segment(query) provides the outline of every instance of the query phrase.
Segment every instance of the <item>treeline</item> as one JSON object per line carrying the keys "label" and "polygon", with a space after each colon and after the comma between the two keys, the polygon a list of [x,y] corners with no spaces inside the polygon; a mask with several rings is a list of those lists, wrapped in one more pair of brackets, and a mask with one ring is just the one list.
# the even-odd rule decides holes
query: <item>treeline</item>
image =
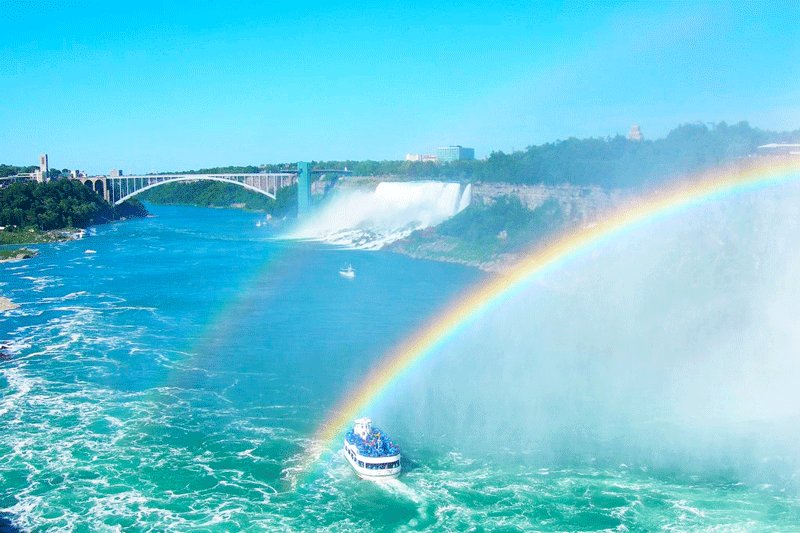
{"label": "treeline", "polygon": [[462,181],[502,182],[555,185],[567,184],[619,188],[646,185],[710,168],[755,154],[760,145],[775,142],[798,142],[800,131],[780,133],[754,128],[746,122],[730,125],[723,122],[718,124],[686,124],[673,129],[664,139],[632,141],[622,136],[607,138],[570,139],[534,146],[512,153],[494,152],[485,160],[461,161],[444,164],[425,162],[383,161],[334,161],[317,163],[321,166],[339,167],[346,166],[356,175],[394,175],[410,179],[439,178]]}
{"label": "treeline", "polygon": [[[39,170],[39,166],[17,166],[4,164],[0,164],[0,177],[12,176],[18,174],[28,174]],[[66,178],[70,176],[71,170],[65,168],[60,170],[51,167],[48,171],[48,175],[49,179],[57,179],[62,177]]]}
{"label": "treeline", "polygon": [[[731,125],[721,121],[717,124],[696,123],[682,125],[670,131],[666,137],[652,140],[632,141],[622,136],[583,139],[571,138],[534,146],[510,153],[494,151],[485,160],[463,161],[448,163],[367,160],[311,161],[315,168],[346,168],[359,176],[390,176],[406,179],[445,179],[459,181],[557,185],[566,184],[620,188],[648,185],[672,178],[712,168],[756,153],[760,145],[775,142],[800,142],[800,130],[780,133],[752,127],[746,121]],[[276,172],[296,169],[293,163],[219,167],[180,172],[185,173]]]}
{"label": "treeline", "polygon": [[[229,207],[234,205],[253,210],[265,211],[277,216],[292,216],[296,215],[297,193],[297,186],[285,187],[278,190],[275,200],[263,195],[236,185],[222,182],[198,180],[193,182],[176,182],[164,184],[143,192],[139,196],[142,200],[158,204],[186,204],[204,207]],[[214,170],[209,173],[215,173],[220,171]]]}
{"label": "treeline", "polygon": [[38,166],[26,166],[24,167],[4,164],[0,164],[0,177],[6,177],[16,175],[22,173],[31,173],[38,169]]}
{"label": "treeline", "polygon": [[[213,174],[236,173],[251,173],[268,172],[277,171],[272,169],[272,167],[277,167],[281,165],[248,165],[244,166],[231,166],[215,167],[192,170],[175,171],[159,172],[159,174],[163,173],[168,174]],[[292,166],[288,164],[285,167],[289,168]]]}
{"label": "treeline", "polygon": [[49,230],[67,228],[84,228],[90,225],[106,222],[124,217],[146,216],[148,213],[142,204],[135,200],[130,200],[119,206],[109,205],[92,190],[75,180],[53,180],[45,183],[31,182],[15,183],[0,189],[0,225],[10,228],[15,227],[19,229],[35,228],[41,230]]}

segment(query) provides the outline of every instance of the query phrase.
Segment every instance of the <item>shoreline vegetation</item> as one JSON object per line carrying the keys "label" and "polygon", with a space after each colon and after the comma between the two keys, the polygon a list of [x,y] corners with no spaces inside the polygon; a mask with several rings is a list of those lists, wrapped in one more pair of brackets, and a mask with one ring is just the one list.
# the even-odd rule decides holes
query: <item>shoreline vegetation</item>
{"label": "shoreline vegetation", "polygon": [[0,245],[18,245],[54,243],[83,237],[83,228],[93,225],[131,218],[145,217],[149,215],[143,204],[137,200],[130,200],[118,206],[108,204],[93,191],[77,181],[66,179],[57,179],[45,183],[31,182],[14,183],[0,190]]}
{"label": "shoreline vegetation", "polygon": [[0,263],[5,262],[15,262],[34,257],[38,254],[38,250],[22,247],[24,248],[18,248],[6,250],[0,250]]}
{"label": "shoreline vegetation", "polygon": [[80,238],[82,230],[77,228],[68,228],[44,231],[37,228],[21,228],[17,229],[7,230],[0,231],[0,245],[30,245],[63,242]]}
{"label": "shoreline vegetation", "polygon": [[597,188],[563,186],[559,187],[536,186],[510,188],[500,184],[474,186],[472,203],[460,213],[436,226],[414,232],[404,239],[391,243],[385,249],[417,258],[454,263],[477,268],[487,272],[503,272],[524,254],[554,235],[590,224],[608,210],[614,208],[631,194],[618,191],[607,191]]}

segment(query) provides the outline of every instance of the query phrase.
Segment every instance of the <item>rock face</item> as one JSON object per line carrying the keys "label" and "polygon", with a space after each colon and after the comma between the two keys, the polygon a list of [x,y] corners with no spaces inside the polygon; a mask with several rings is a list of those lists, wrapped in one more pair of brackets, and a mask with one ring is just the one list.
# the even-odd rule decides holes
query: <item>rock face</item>
{"label": "rock face", "polygon": [[0,251],[0,263],[5,262],[11,262],[20,261],[26,259],[32,258],[38,255],[38,250],[34,249],[24,248],[19,248],[19,249],[7,251]]}
{"label": "rock face", "polygon": [[8,298],[0,296],[0,312],[12,310],[18,308],[18,305],[16,304]]}
{"label": "rock face", "polygon": [[[520,241],[520,230],[524,236],[526,231],[520,228],[526,224],[513,209],[507,213],[509,228],[514,228],[514,242],[509,242],[511,230],[504,228],[492,233],[498,243],[493,244],[484,238],[474,236],[474,231],[467,230],[466,235],[440,234],[435,226],[424,232],[418,232],[390,246],[394,251],[415,257],[464,264],[492,272],[501,272],[508,269],[532,246],[549,234],[556,234],[568,228],[582,227],[591,224],[625,200],[630,193],[596,187],[529,185],[504,183],[479,183],[472,186],[473,205],[491,208],[486,212],[487,221],[504,216],[502,210],[492,212],[491,206],[509,202],[509,198],[515,198],[529,211],[530,217],[539,220],[538,224],[545,224],[527,235],[528,241]],[[546,213],[553,210],[553,203],[557,204],[558,216],[548,221]],[[487,229],[493,225],[486,223]]]}
{"label": "rock face", "polygon": [[[631,195],[633,191],[570,185],[553,186],[540,184],[532,185],[497,182],[472,183],[471,190],[472,205],[494,206],[497,201],[505,201],[510,197],[519,199],[520,203],[532,214],[539,208],[556,202],[564,219],[546,231],[552,233],[563,231],[565,227],[580,227],[593,223],[605,213],[619,205]],[[438,233],[435,225],[388,244],[387,249],[414,257],[464,264],[493,272],[503,271],[519,259],[526,247],[506,246],[494,247],[466,238]],[[372,191],[382,182],[397,181],[397,177],[387,176],[383,177],[351,177],[333,184],[335,188],[353,191]],[[495,234],[498,241],[505,243],[511,235],[508,231],[502,230]]]}
{"label": "rock face", "polygon": [[516,196],[528,209],[533,210],[552,199],[559,203],[567,216],[575,220],[584,222],[593,219],[597,214],[605,211],[619,204],[625,196],[620,190],[609,190],[598,187],[582,187],[570,185],[550,186],[541,184],[535,185],[500,183],[482,183],[473,185],[473,196],[475,200],[485,203],[492,203],[495,198],[506,196]]}

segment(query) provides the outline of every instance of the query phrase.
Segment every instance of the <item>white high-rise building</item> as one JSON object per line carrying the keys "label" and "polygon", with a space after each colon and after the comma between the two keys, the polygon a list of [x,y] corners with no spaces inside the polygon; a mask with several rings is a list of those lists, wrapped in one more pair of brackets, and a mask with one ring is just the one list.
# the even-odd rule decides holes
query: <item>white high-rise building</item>
{"label": "white high-rise building", "polygon": [[48,180],[49,176],[49,171],[48,154],[44,153],[40,155],[39,170],[36,174],[36,179],[40,182],[44,182]]}
{"label": "white high-rise building", "polygon": [[632,141],[642,141],[643,137],[638,124],[633,124],[628,135],[628,139]]}

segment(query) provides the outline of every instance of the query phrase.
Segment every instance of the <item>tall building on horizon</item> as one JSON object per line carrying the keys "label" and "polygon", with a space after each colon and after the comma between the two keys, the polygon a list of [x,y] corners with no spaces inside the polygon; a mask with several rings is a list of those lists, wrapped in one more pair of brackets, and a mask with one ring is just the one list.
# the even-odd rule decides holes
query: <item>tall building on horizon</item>
{"label": "tall building on horizon", "polygon": [[642,141],[643,137],[640,128],[638,124],[633,124],[630,130],[628,135],[628,139],[632,141]]}
{"label": "tall building on horizon", "polygon": [[436,156],[439,162],[449,162],[463,160],[474,160],[475,156],[473,148],[469,148],[458,145],[453,145],[449,146],[436,148]]}
{"label": "tall building on horizon", "polygon": [[36,178],[40,183],[48,181],[49,175],[49,162],[47,153],[41,153],[39,160],[39,169],[36,173]]}

